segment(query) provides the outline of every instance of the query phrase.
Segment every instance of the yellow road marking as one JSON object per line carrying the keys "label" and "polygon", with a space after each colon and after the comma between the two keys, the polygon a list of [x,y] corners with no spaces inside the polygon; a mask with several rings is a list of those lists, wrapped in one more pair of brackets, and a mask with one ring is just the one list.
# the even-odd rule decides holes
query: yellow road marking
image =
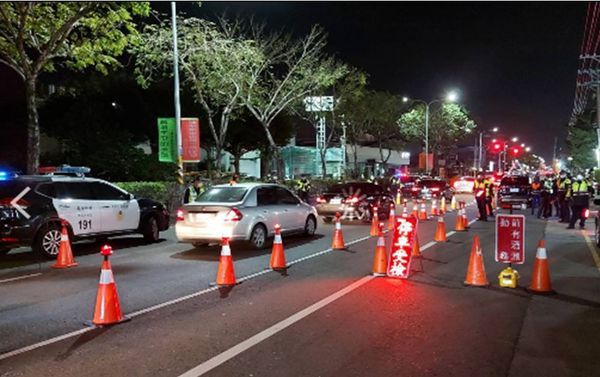
{"label": "yellow road marking", "polygon": [[584,230],[581,231],[581,232],[591,253],[594,260],[597,268],[600,273],[600,257],[592,241],[589,236],[588,236]]}

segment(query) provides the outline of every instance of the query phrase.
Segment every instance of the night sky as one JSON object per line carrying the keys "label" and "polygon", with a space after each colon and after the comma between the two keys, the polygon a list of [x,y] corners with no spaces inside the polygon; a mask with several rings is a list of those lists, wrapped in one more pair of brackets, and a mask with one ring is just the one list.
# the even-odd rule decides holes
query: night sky
{"label": "night sky", "polygon": [[[412,2],[385,3],[363,2],[246,2],[203,2],[199,9],[192,3],[178,2],[178,10],[197,16],[212,17],[225,11],[230,15],[253,16],[275,30],[284,28],[298,35],[306,34],[313,24],[320,24],[329,34],[329,50],[342,60],[369,73],[372,88],[420,99],[429,100],[440,97],[451,88],[461,92],[461,101],[470,111],[481,129],[501,128],[508,137],[518,135],[538,153],[547,159],[551,158],[554,135],[562,141],[566,135],[566,126],[571,113],[575,87],[575,80],[587,6],[585,2],[486,3]],[[2,67],[0,74],[4,87],[12,90],[0,90],[0,104],[3,108],[22,95],[20,88],[14,88],[19,79]],[[154,7],[169,10],[169,3],[154,3]]]}
{"label": "night sky", "polygon": [[[566,135],[566,125],[570,117],[574,95],[576,74],[587,6],[586,2],[487,3],[407,2],[390,3],[322,2],[203,2],[200,11],[194,11],[195,15],[213,16],[226,10],[231,15],[254,15],[256,19],[265,21],[269,27],[292,30],[299,35],[306,33],[315,22],[329,32],[329,49],[341,59],[368,72],[373,88],[420,99],[429,100],[442,96],[447,89],[455,88],[461,92],[461,100],[483,130],[498,126],[510,137],[516,134],[533,147],[533,151],[548,159],[552,157],[553,137],[558,136],[560,142]],[[180,2],[179,10],[190,9]]]}

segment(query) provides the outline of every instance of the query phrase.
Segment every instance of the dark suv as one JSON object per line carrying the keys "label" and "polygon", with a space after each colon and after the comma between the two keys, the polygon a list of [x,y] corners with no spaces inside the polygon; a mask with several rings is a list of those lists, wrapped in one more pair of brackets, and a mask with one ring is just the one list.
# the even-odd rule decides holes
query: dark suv
{"label": "dark suv", "polygon": [[531,202],[530,192],[531,188],[530,181],[528,176],[522,175],[524,176],[505,176],[501,181],[498,189],[497,206],[500,208],[510,208],[515,206],[524,207],[529,207]]}
{"label": "dark suv", "polygon": [[50,258],[56,257],[61,237],[61,219],[67,222],[71,239],[99,238],[140,232],[149,243],[159,240],[159,232],[169,229],[169,213],[161,203],[147,199],[139,199],[108,182],[97,179],[81,177],[47,176],[39,176],[19,176],[0,181],[0,253],[5,253],[14,247],[31,246],[34,251]]}
{"label": "dark suv", "polygon": [[393,198],[390,192],[379,185],[365,182],[350,182],[352,183],[336,184],[329,187],[317,198],[315,207],[318,213],[325,222],[330,222],[338,211],[347,219],[356,219],[364,221],[369,221],[372,217],[376,207],[379,218],[386,218],[390,212],[390,207],[393,203]]}

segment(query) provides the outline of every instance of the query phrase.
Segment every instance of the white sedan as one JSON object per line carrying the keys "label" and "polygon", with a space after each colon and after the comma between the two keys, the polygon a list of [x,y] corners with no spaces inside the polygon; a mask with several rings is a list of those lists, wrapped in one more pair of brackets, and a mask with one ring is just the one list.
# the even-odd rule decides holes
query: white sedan
{"label": "white sedan", "polygon": [[206,244],[220,242],[223,237],[227,237],[232,241],[248,241],[255,249],[261,249],[265,247],[268,238],[273,236],[275,225],[279,223],[283,234],[298,233],[303,233],[308,236],[314,235],[317,224],[317,213],[314,207],[302,201],[285,187],[276,184],[255,183],[230,184],[214,186],[199,196],[195,202],[186,204],[177,211],[176,236],[180,242],[193,244],[199,246]]}
{"label": "white sedan", "polygon": [[474,177],[470,177],[466,176],[468,177],[462,177],[459,179],[455,181],[453,185],[455,190],[460,193],[472,193],[474,188],[475,179]]}

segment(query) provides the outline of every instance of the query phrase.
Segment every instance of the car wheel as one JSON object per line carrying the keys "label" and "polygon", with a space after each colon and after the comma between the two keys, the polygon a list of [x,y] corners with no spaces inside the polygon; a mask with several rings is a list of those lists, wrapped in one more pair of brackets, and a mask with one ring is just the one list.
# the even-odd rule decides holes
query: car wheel
{"label": "car wheel", "polygon": [[61,227],[57,224],[49,224],[42,229],[38,234],[34,242],[33,249],[36,254],[44,257],[50,259],[56,258],[58,254],[61,240]]}
{"label": "car wheel", "polygon": [[265,247],[267,239],[267,232],[265,226],[261,224],[256,224],[251,232],[250,237],[249,243],[251,247],[257,250],[261,250]]}
{"label": "car wheel", "polygon": [[322,220],[323,218],[323,222],[328,224],[331,223],[333,218],[331,217],[323,217]]}
{"label": "car wheel", "polygon": [[304,232],[305,236],[307,236],[312,237],[315,233],[317,224],[315,218],[312,216],[308,216],[305,223]]}
{"label": "car wheel", "polygon": [[149,216],[145,221],[142,228],[142,232],[144,239],[147,243],[153,243],[159,241],[159,229],[157,219],[153,216]]}

